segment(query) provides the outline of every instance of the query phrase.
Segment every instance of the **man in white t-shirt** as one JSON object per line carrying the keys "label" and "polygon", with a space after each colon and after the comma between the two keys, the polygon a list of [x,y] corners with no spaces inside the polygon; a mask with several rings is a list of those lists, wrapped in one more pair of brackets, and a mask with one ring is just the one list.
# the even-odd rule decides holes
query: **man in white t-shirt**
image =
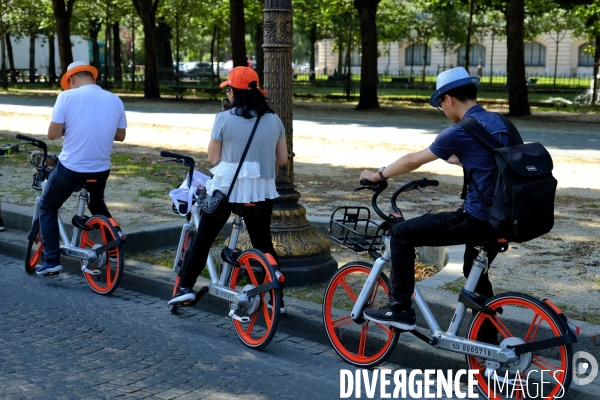
{"label": "man in white t-shirt", "polygon": [[40,226],[44,245],[43,249],[45,261],[43,265],[36,270],[37,274],[58,273],[63,269],[60,263],[59,232],[57,217],[58,210],[71,195],[75,187],[89,179],[97,180],[92,185],[88,185],[88,207],[91,213],[111,217],[104,201],[105,185],[110,173],[110,156],[112,152],[114,141],[125,141],[127,123],[123,104],[120,98],[96,85],[97,69],[83,62],[74,62],[69,65],[67,71],[61,79],[61,85],[64,91],[58,95],[52,114],[52,118],[48,131],[48,138],[52,140],[64,137],[63,149],[59,155],[59,161],[50,176],[40,202]]}

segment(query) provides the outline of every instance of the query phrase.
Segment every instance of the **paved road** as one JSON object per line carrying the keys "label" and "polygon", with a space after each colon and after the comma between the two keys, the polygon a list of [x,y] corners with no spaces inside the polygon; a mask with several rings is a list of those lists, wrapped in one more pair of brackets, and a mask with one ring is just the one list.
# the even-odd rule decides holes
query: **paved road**
{"label": "paved road", "polygon": [[[356,373],[356,369],[341,361],[330,346],[279,331],[269,346],[261,351],[250,350],[239,341],[228,318],[193,307],[176,316],[169,314],[165,299],[120,287],[111,297],[105,297],[93,294],[78,273],[63,272],[60,276],[49,278],[25,275],[22,260],[0,254],[3,275],[0,281],[0,399],[87,399],[110,398],[139,399],[340,399],[340,370],[346,370]],[[416,368],[451,368],[452,361],[445,365],[431,361],[433,355],[427,351]],[[598,397],[593,389],[577,393],[574,387],[564,399],[591,400]],[[385,362],[380,369],[405,370],[408,376],[412,369]],[[402,360],[400,345],[392,358]],[[367,398],[363,383],[360,398]],[[378,386],[373,398],[381,398]],[[443,395],[437,399],[455,399]],[[423,398],[408,394],[407,398]],[[422,375],[416,378],[422,385]],[[435,383],[430,392],[436,393]]]}
{"label": "paved road", "polygon": [[[297,337],[278,333],[272,343],[260,352],[248,349],[238,339],[228,318],[192,308],[177,316],[171,315],[163,299],[120,288],[110,298],[93,294],[79,275],[64,273],[57,277],[47,278],[26,275],[20,260],[0,254],[3,275],[0,284],[0,400],[18,399],[139,398],[162,399],[326,399],[340,398],[340,369],[349,369],[330,347]],[[399,368],[390,363],[385,368]]]}
{"label": "paved road", "polygon": [[[329,135],[339,135],[345,139],[358,128],[369,128],[369,137],[385,138],[390,134],[390,139],[397,141],[399,132],[410,136],[412,142],[422,142],[422,146],[428,146],[443,127],[451,125],[449,121],[443,124],[426,122],[420,123],[407,123],[401,120],[365,120],[331,116],[331,118],[313,117],[304,113],[295,113],[294,118],[294,133],[300,135],[304,133],[325,132]],[[160,124],[183,127],[203,127],[210,129],[214,121],[214,114],[220,110],[220,104],[215,103],[214,112],[198,112],[197,108],[187,103],[181,103],[181,107],[175,108],[163,108],[145,103],[128,102],[126,108],[128,121],[136,123]],[[544,130],[524,129],[520,131],[525,141],[540,142],[550,149],[562,150],[568,152],[556,154],[592,158],[600,158],[600,126],[596,131],[580,130],[566,134],[561,130]],[[54,101],[51,97],[34,98],[26,96],[0,96],[0,111],[10,112],[40,114],[50,116]],[[364,137],[363,129],[358,129],[357,137]]]}

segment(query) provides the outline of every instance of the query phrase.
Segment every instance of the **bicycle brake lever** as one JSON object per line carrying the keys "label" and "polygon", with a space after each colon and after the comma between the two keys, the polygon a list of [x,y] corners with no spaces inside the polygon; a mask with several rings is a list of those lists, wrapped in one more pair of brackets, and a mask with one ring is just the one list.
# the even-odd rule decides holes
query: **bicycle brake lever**
{"label": "bicycle brake lever", "polygon": [[369,189],[369,187],[363,186],[356,188],[352,191],[354,192],[358,192],[357,191],[365,189]]}

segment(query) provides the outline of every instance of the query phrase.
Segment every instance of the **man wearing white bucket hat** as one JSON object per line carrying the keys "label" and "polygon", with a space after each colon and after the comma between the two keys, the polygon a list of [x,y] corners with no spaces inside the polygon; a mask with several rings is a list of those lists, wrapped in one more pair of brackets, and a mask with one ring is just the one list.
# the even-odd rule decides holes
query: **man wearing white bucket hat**
{"label": "man wearing white bucket hat", "polygon": [[[497,238],[487,221],[484,206],[481,202],[476,187],[481,191],[485,202],[491,202],[495,181],[495,162],[491,152],[457,123],[467,116],[479,121],[494,138],[508,145],[507,128],[499,115],[488,112],[476,103],[477,89],[480,77],[471,77],[464,68],[458,67],[443,72],[437,76],[436,89],[428,103],[443,112],[455,124],[440,133],[429,147],[415,153],[407,154],[376,172],[366,170],[361,173],[360,178],[376,181],[407,173],[440,158],[451,164],[462,166],[470,178],[463,206],[456,211],[425,215],[404,221],[394,226],[391,236],[392,270],[388,307],[381,309],[365,309],[365,318],[373,321],[407,330],[414,330],[416,318],[411,299],[415,285],[414,274],[415,247],[466,244],[463,272],[467,277],[477,253],[473,245],[476,241]],[[476,292],[485,296],[493,296],[493,291],[488,276],[483,274],[476,288]],[[497,331],[491,326],[478,339],[495,343]],[[490,264],[496,254],[488,254]]]}
{"label": "man wearing white bucket hat", "polygon": [[64,90],[58,96],[52,112],[52,116],[47,136],[52,140],[64,137],[63,147],[59,157],[59,161],[50,175],[40,203],[40,224],[44,245],[43,249],[45,262],[36,272],[42,274],[61,271],[57,211],[70,196],[77,185],[89,179],[95,179],[96,183],[88,187],[88,206],[91,214],[100,214],[111,217],[104,201],[104,193],[106,182],[110,173],[110,156],[112,152],[114,141],[121,141],[125,139],[127,125],[123,103],[116,95],[104,90],[95,84],[98,73],[96,68],[84,62],[72,62],[61,80],[61,86]]}

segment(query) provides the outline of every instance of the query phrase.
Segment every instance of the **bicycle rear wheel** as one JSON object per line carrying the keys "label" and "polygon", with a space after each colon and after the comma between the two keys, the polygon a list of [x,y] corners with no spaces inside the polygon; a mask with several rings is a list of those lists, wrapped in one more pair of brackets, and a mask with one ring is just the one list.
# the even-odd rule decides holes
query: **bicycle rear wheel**
{"label": "bicycle rear wheel", "polygon": [[[88,264],[87,269],[94,273],[83,272],[83,275],[90,288],[95,292],[102,295],[109,295],[115,291],[119,284],[122,277],[124,264],[123,250],[121,245],[116,246],[99,254],[96,262],[92,264]],[[79,242],[79,246],[84,249],[89,250],[95,249],[115,240],[118,236],[117,230],[110,221],[106,217],[99,215],[94,215],[87,220],[86,225],[90,230],[83,230],[80,236]]]}
{"label": "bicycle rear wheel", "polygon": [[[346,361],[353,365],[363,368],[370,368],[378,365],[386,359],[396,346],[400,334],[398,330],[363,319],[357,322],[351,318],[351,312],[360,292],[365,284],[372,268],[371,264],[364,262],[350,262],[341,267],[332,277],[325,291],[323,306],[323,320],[328,337],[335,351]],[[382,273],[378,278],[377,282],[364,308],[376,308],[385,306],[388,302],[389,286],[389,279]]]}
{"label": "bicycle rear wheel", "polygon": [[[490,370],[486,377],[486,360],[476,356],[466,356],[469,369],[475,369],[481,371],[476,376],[479,390],[485,398],[495,400],[533,398],[558,399],[564,397],[570,386],[572,378],[572,363],[573,353],[571,344],[568,344],[523,354],[515,364],[502,363],[496,370]],[[481,340],[485,336],[490,342],[489,326],[490,322],[499,332],[499,345],[504,346],[536,342],[561,336],[565,333],[564,328],[554,313],[541,301],[531,296],[519,293],[503,293],[488,299],[486,303],[487,307],[496,311],[495,315],[479,313],[474,316],[468,331],[468,339]],[[484,324],[488,324],[488,328],[483,328]]]}
{"label": "bicycle rear wheel", "polygon": [[[181,276],[184,270],[183,268],[185,260],[187,253],[191,246],[191,241],[193,237],[193,233],[187,232],[185,237],[184,242],[180,256],[179,263],[178,261],[179,270],[176,276],[173,289],[172,297],[174,297],[178,290],[180,286]],[[174,304],[169,306],[171,314],[177,314],[178,310],[178,306]]]}
{"label": "bicycle rear wheel", "polygon": [[[260,349],[268,345],[274,336],[278,326],[281,302],[281,289],[274,288],[250,297],[248,306],[240,307],[239,311],[246,313],[249,318],[249,322],[243,322],[233,319],[234,329],[241,340],[246,346],[256,349]],[[246,290],[273,282],[276,278],[274,269],[265,254],[256,249],[249,249],[242,253],[238,259],[240,266],[233,268],[230,279],[230,288],[235,289],[237,285],[241,285]]]}
{"label": "bicycle rear wheel", "polygon": [[37,232],[34,240],[28,240],[28,244],[27,249],[25,260],[25,270],[28,274],[32,274],[35,271],[39,261],[43,258],[43,244],[40,227],[39,229],[39,222]]}

